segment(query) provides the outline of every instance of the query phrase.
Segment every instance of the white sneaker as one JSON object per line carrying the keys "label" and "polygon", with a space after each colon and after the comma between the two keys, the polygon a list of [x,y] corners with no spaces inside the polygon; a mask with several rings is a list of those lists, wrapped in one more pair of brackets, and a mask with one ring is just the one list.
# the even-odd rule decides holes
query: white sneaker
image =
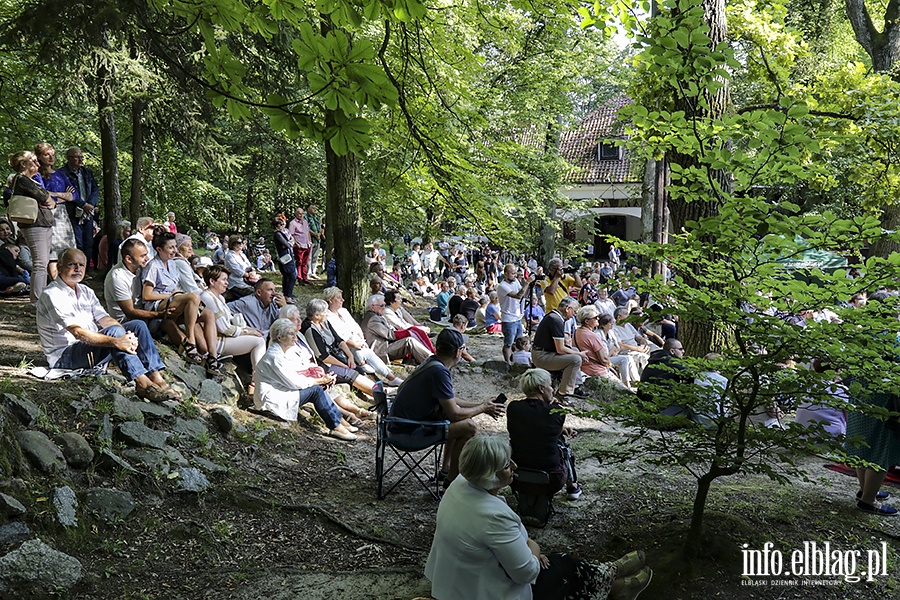
{"label": "white sneaker", "polygon": [[574,501],[579,499],[583,492],[583,488],[578,483],[575,491],[567,492],[566,497],[567,501]]}

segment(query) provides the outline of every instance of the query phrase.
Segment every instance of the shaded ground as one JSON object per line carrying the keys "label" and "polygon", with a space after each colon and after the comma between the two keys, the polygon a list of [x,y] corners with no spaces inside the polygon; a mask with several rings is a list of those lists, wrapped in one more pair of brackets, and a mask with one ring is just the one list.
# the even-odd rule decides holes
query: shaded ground
{"label": "shaded ground", "polygon": [[[87,577],[67,597],[94,598],[303,598],[427,598],[430,587],[421,575],[433,533],[437,505],[422,490],[406,484],[384,501],[375,500],[374,429],[370,426],[355,444],[325,438],[303,425],[285,426],[239,410],[234,415],[243,427],[227,437],[214,434],[185,450],[229,467],[228,473],[211,476],[214,487],[200,496],[175,493],[167,476],[134,477],[101,474],[93,469],[66,475],[79,489],[91,485],[129,489],[138,501],[138,510],[124,522],[107,526],[84,517],[75,531],[62,531],[53,522],[43,497],[63,479],[21,472],[29,514],[25,521],[49,544],[82,560]],[[572,552],[592,561],[609,560],[633,548],[644,548],[657,572],[647,598],[774,598],[863,599],[900,597],[897,575],[900,519],[876,519],[852,509],[853,479],[822,469],[823,459],[805,459],[810,479],[782,487],[760,477],[737,476],[715,485],[709,501],[707,555],[688,566],[676,559],[692,500],[693,481],[680,470],[654,467],[637,456],[623,465],[604,464],[602,450],[621,438],[615,424],[570,417],[580,434],[572,440],[579,460],[579,474],[587,492],[576,504],[556,499],[557,513],[547,528],[530,533],[546,549]],[[750,586],[742,576],[741,544],[756,550],[769,540],[787,555],[805,541],[830,542],[833,548],[869,550],[889,544],[889,575],[871,583],[842,583],[836,586]],[[48,417],[38,424],[47,432],[77,430],[91,438],[94,432],[87,416],[76,420],[68,402],[92,393],[97,382],[47,383],[28,377],[20,367],[29,362],[42,364],[30,315],[23,300],[0,301],[0,391],[19,390],[43,407]],[[479,400],[504,391],[513,399],[519,397],[504,376],[475,365],[461,365],[453,377],[458,396]],[[470,336],[470,351],[478,361],[500,358],[500,340],[493,336]],[[506,423],[481,416],[477,420],[482,430],[504,431]],[[322,286],[301,290],[311,296]]]}

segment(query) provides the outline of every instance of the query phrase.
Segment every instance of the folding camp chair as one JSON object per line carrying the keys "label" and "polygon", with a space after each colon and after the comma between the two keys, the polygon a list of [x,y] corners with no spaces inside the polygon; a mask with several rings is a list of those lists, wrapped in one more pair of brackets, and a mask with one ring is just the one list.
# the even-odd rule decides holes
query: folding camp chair
{"label": "folding camp chair", "polygon": [[[411,474],[436,500],[440,500],[440,485],[438,474],[441,464],[442,453],[449,431],[449,421],[416,421],[389,416],[390,405],[382,382],[377,382],[373,388],[373,394],[377,416],[376,464],[377,498],[382,500]],[[399,477],[388,486],[386,478],[394,469]],[[388,457],[390,464],[386,466],[385,461],[388,448],[391,453]]]}

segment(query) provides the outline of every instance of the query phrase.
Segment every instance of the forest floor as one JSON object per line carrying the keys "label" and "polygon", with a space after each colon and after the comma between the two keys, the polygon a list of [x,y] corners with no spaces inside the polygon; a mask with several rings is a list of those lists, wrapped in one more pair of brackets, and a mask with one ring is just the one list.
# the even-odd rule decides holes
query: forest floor
{"label": "forest floor", "polygon": [[[51,477],[29,472],[15,473],[32,499],[25,521],[43,541],[83,562],[85,577],[66,597],[81,599],[165,598],[374,599],[429,597],[429,584],[422,574],[432,538],[438,504],[421,488],[407,482],[382,501],[375,500],[375,430],[370,424],[354,444],[323,437],[304,424],[285,425],[237,409],[233,415],[238,426],[229,436],[211,432],[193,452],[228,468],[226,473],[210,476],[213,486],[201,495],[174,493],[165,476],[104,475],[93,469]],[[852,499],[856,487],[853,479],[824,469],[826,458],[799,458],[808,475],[783,486],[759,476],[737,475],[714,482],[706,512],[706,540],[701,557],[686,563],[679,554],[692,507],[695,480],[682,468],[655,465],[637,454],[622,464],[605,463],[603,450],[622,440],[625,430],[615,423],[571,415],[567,422],[579,432],[572,440],[585,493],[576,503],[556,497],[556,513],[546,528],[528,532],[546,551],[566,551],[592,561],[611,560],[634,548],[643,548],[656,575],[644,599],[768,598],[847,599],[900,598],[900,518],[880,519],[856,511]],[[25,373],[30,364],[43,365],[32,316],[23,299],[0,300],[0,391],[24,394],[44,409],[48,431],[83,431],[89,438],[91,425],[68,410],[71,400],[87,394],[96,381],[44,382]],[[742,549],[760,549],[771,541],[789,571],[791,553],[810,541],[842,552],[861,551],[856,571],[865,571],[868,552],[887,547],[888,571],[870,581],[850,582],[841,577],[743,577]],[[45,501],[50,489],[63,481],[79,487],[104,486],[132,491],[139,508],[124,521],[107,525],[84,518],[74,530],[57,526]],[[512,399],[521,398],[511,378],[481,366],[481,361],[501,359],[499,336],[471,335],[468,348],[477,362],[455,368],[454,385],[458,397],[479,401],[504,391]],[[482,431],[505,432],[505,419],[475,418]],[[321,284],[300,289],[306,298],[321,293]]]}

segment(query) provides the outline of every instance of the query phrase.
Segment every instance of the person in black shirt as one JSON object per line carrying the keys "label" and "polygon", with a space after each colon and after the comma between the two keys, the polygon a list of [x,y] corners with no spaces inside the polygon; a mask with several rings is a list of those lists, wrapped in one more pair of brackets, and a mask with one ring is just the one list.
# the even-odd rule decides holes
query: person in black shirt
{"label": "person in black shirt", "polygon": [[556,394],[557,398],[562,400],[564,396],[585,397],[581,392],[576,392],[577,377],[583,361],[588,359],[587,354],[565,345],[564,322],[573,317],[578,307],[578,301],[574,298],[567,296],[561,300],[558,307],[547,314],[538,326],[533,343],[532,360],[535,366],[551,371],[563,370],[562,379]]}

